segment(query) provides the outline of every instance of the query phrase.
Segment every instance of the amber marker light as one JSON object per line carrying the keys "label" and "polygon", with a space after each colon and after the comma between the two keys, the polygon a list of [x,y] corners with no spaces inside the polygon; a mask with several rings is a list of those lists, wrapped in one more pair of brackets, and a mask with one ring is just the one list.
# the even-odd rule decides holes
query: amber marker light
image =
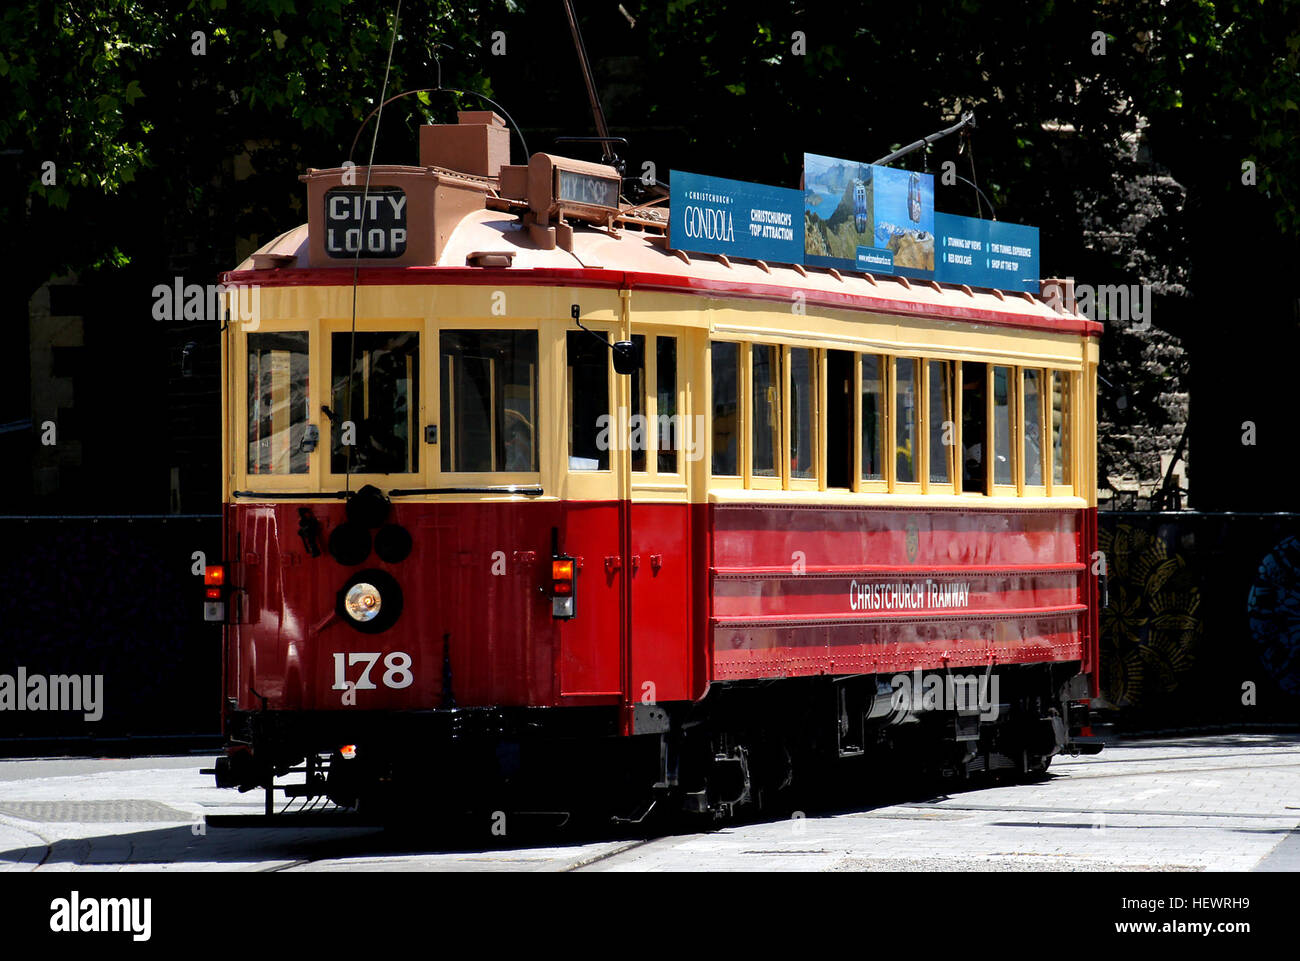
{"label": "amber marker light", "polygon": [[572,619],[576,613],[575,583],[574,581],[576,566],[574,557],[558,555],[552,558],[551,586],[552,606],[552,615],[557,619]]}
{"label": "amber marker light", "polygon": [[571,595],[573,590],[574,562],[573,558],[565,558],[552,560],[552,570],[553,594],[557,596]]}

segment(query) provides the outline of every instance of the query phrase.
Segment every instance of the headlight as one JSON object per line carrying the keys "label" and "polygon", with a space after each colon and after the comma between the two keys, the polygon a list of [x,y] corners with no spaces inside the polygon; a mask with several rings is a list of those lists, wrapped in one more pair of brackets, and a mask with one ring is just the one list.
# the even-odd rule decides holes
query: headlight
{"label": "headlight", "polygon": [[346,593],[344,601],[344,607],[347,614],[355,621],[363,623],[371,621],[379,614],[382,604],[382,598],[377,588],[369,583],[361,582],[352,586]]}
{"label": "headlight", "polygon": [[390,629],[399,619],[403,609],[403,592],[396,579],[381,569],[367,569],[355,573],[340,586],[336,594],[335,607],[337,618],[354,630],[368,634],[378,634]]}

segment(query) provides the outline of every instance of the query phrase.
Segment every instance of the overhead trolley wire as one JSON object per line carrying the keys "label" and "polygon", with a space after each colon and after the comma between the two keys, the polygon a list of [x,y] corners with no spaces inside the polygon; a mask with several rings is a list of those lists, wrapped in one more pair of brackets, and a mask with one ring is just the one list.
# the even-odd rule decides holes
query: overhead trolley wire
{"label": "overhead trolley wire", "polygon": [[[352,423],[352,400],[354,389],[356,358],[356,324],[359,275],[359,263],[364,245],[366,212],[368,208],[368,194],[384,104],[400,17],[401,0],[397,0],[387,59],[375,125],[363,192],[359,227],[362,240],[358,245],[354,263],[351,322],[347,390],[344,403],[344,424]],[[346,446],[345,491],[350,492],[353,443]]]}

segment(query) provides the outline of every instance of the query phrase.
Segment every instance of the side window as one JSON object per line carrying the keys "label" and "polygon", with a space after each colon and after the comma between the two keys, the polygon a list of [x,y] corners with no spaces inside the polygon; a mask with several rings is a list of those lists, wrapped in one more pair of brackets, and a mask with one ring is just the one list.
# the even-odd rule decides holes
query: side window
{"label": "side window", "polygon": [[440,333],[440,464],[443,472],[534,472],[538,470],[538,334],[530,330],[445,330]]}
{"label": "side window", "polygon": [[993,370],[993,465],[995,485],[1014,485],[1016,481],[1012,460],[1013,391],[1012,386],[1012,368],[995,366]]}
{"label": "side window", "polygon": [[927,362],[928,390],[927,406],[928,424],[928,479],[931,484],[952,485],[951,458],[955,442],[953,418],[952,371],[952,362],[932,360]]}
{"label": "side window", "polygon": [[414,331],[390,332],[336,332],[331,335],[332,425],[330,472],[402,474],[418,471],[419,435],[419,334]]}
{"label": "side window", "polygon": [[885,392],[885,358],[865,353],[861,358],[862,370],[861,418],[862,430],[862,480],[884,480],[882,452],[883,447],[885,414],[887,396]]}
{"label": "side window", "polygon": [[[570,415],[569,430],[569,470],[574,471],[609,471],[610,434],[618,428],[611,418],[609,394],[610,361],[608,348],[598,343],[590,331],[568,331],[566,340],[567,354],[567,398]],[[607,342],[609,337],[603,332],[595,332],[596,336]]]}
{"label": "side window", "polygon": [[1064,371],[1054,371],[1053,378],[1052,414],[1051,418],[1053,451],[1052,455],[1053,471],[1053,483],[1057,485],[1068,486],[1073,484],[1070,424],[1072,413],[1071,375]]}
{"label": "side window", "polygon": [[247,399],[248,403],[247,470],[249,474],[272,475],[306,474],[308,470],[308,455],[302,447],[304,431],[309,419],[309,377],[308,334],[304,330],[295,332],[250,334],[247,338]]}
{"label": "side window", "polygon": [[[677,338],[668,336],[657,336],[655,340],[656,347],[657,413],[656,434],[657,442],[657,469],[660,474],[675,474],[680,472],[679,459],[681,422],[678,409],[677,362]],[[691,443],[700,443],[694,439]]]}
{"label": "side window", "polygon": [[988,369],[985,363],[965,361],[961,364],[962,394],[961,405],[962,427],[962,492],[988,493],[987,460],[988,440],[987,435]]}
{"label": "side window", "polygon": [[895,432],[895,446],[896,480],[900,483],[911,483],[919,481],[917,469],[917,419],[916,398],[917,362],[910,358],[898,358],[895,363],[895,396],[897,428]]}
{"label": "side window", "polygon": [[751,348],[752,366],[752,475],[756,477],[780,477],[777,458],[782,448],[781,431],[780,364],[780,350],[778,346],[754,344]]}
{"label": "side window", "polygon": [[817,474],[818,381],[817,356],[814,350],[807,348],[791,348],[789,352],[790,376],[790,477],[795,478],[816,478]]}
{"label": "side window", "polygon": [[740,411],[739,344],[732,342],[711,342],[712,435],[712,474],[722,476],[739,476],[739,415]]}
{"label": "side window", "polygon": [[[646,424],[646,373],[644,368],[639,368],[629,375],[629,387],[631,408],[628,429],[630,467],[633,472],[645,472],[647,468],[647,449],[650,444],[653,433],[652,425]],[[641,356],[645,358],[646,335],[634,334],[631,339],[638,347]],[[611,424],[611,428],[617,425]]]}
{"label": "side window", "polygon": [[1024,436],[1023,446],[1025,484],[1040,486],[1044,484],[1042,465],[1043,450],[1042,445],[1042,371],[1035,369],[1024,369],[1023,374]]}

